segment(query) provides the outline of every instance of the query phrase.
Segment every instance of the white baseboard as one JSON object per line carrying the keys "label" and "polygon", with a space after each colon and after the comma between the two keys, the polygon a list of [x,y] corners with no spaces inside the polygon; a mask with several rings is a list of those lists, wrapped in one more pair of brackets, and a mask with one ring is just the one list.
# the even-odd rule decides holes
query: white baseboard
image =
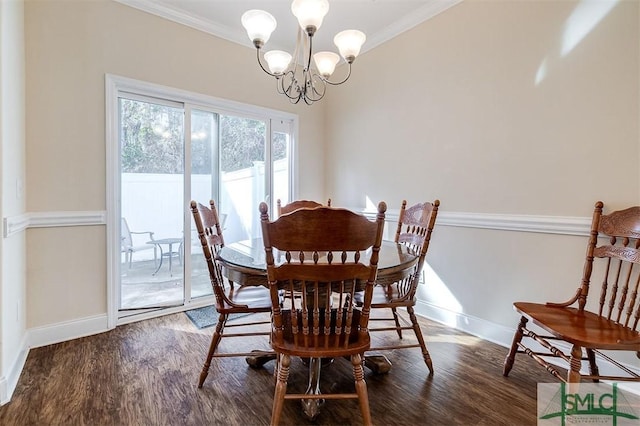
{"label": "white baseboard", "polygon": [[75,320],[67,321],[40,327],[31,328],[27,332],[28,339],[27,340],[28,348],[35,348],[96,334],[108,331],[107,320],[107,314],[93,316],[82,318]]}
{"label": "white baseboard", "polygon": [[25,335],[21,342],[19,354],[11,367],[7,376],[0,377],[0,405],[3,405],[10,401],[11,398],[16,387],[22,371],[25,365],[29,351],[26,343],[27,341],[27,336]]}
{"label": "white baseboard", "polygon": [[8,381],[6,377],[4,376],[0,376],[0,406],[5,404],[10,401],[10,397],[8,394]]}
{"label": "white baseboard", "polygon": [[[416,314],[480,338],[505,347],[510,347],[515,328],[505,327],[479,318],[448,310],[426,302],[418,300],[415,309]],[[514,326],[519,318],[514,318]]]}

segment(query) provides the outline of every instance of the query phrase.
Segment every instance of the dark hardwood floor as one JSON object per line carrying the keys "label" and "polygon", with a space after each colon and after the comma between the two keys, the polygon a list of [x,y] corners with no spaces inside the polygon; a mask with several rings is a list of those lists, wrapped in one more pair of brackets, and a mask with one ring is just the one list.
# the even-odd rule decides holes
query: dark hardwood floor
{"label": "dark hardwood floor", "polygon": [[[11,402],[0,408],[0,425],[264,425],[269,423],[273,391],[273,361],[258,369],[249,368],[243,358],[214,358],[209,376],[202,389],[197,388],[198,377],[214,328],[199,330],[181,313],[122,326],[110,332],[31,350]],[[554,382],[553,378],[526,357],[518,357],[508,379],[502,376],[502,365],[507,349],[462,333],[436,323],[420,319],[436,372],[431,378],[418,348],[385,352],[394,365],[388,374],[377,375],[365,368],[373,421],[379,425],[536,425],[536,382]],[[322,408],[320,415],[313,422],[303,415],[298,401],[286,401],[282,424],[315,424],[349,425],[362,423],[356,400],[329,400]],[[338,388],[353,392],[350,364],[343,358],[322,369],[321,384],[323,389]],[[303,392],[306,387],[307,369],[299,359],[291,367],[290,390]],[[253,341],[240,343],[254,347],[267,348],[266,339],[262,346]],[[396,338],[393,334],[377,332],[374,337]]]}

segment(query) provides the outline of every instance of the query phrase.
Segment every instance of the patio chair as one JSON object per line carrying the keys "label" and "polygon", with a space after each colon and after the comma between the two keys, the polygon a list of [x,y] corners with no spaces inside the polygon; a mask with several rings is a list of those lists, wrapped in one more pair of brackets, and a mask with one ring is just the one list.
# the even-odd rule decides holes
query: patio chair
{"label": "patio chair", "polygon": [[[125,253],[125,262],[127,262],[130,269],[131,267],[133,254],[137,252],[146,250],[153,249],[154,253],[154,265],[157,265],[157,246],[153,244],[147,244],[147,241],[154,241],[154,232],[150,231],[131,231],[126,220],[123,216],[121,219],[121,253]],[[134,235],[144,235],[148,235],[148,240],[140,244],[138,240]]]}

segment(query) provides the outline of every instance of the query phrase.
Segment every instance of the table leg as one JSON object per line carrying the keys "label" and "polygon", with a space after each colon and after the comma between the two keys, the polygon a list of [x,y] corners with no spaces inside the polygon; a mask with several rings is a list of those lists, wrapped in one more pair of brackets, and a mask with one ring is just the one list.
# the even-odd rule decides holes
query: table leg
{"label": "table leg", "polygon": [[173,255],[172,246],[174,244],[170,243],[169,244],[169,250],[168,254],[169,260],[169,269],[170,275],[172,278],[172,259]]}
{"label": "table leg", "polygon": [[159,247],[160,251],[160,261],[156,269],[152,275],[154,276],[157,274],[161,267],[163,262],[163,256],[164,258],[162,246],[161,244],[155,244]]}
{"label": "table leg", "polygon": [[[321,394],[319,385],[321,366],[321,358],[311,358],[309,362],[309,381],[307,389],[305,393],[312,395],[317,395]],[[324,399],[303,399],[301,401],[304,413],[310,419],[314,419],[319,413],[320,408],[324,403]]]}

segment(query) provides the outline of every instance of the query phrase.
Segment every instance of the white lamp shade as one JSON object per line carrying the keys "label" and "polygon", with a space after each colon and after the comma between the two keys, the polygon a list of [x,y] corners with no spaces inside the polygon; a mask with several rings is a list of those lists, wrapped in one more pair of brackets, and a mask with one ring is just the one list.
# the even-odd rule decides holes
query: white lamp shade
{"label": "white lamp shade", "polygon": [[334,43],[338,48],[342,57],[348,61],[351,57],[351,63],[360,52],[361,47],[367,39],[363,32],[356,30],[346,30],[337,34],[334,38]]}
{"label": "white lamp shade", "polygon": [[304,30],[311,26],[315,27],[316,30],[320,28],[324,17],[328,13],[329,7],[329,2],[326,0],[294,0],[291,6],[291,10],[293,14],[298,20],[300,26]]}
{"label": "white lamp shade", "polygon": [[333,52],[323,51],[324,52],[319,52],[313,55],[314,61],[319,72],[322,76],[326,78],[330,77],[333,73],[338,62],[340,58],[337,54]]}
{"label": "white lamp shade", "polygon": [[277,23],[274,17],[266,11],[258,10],[249,10],[242,15],[241,20],[243,26],[246,30],[251,41],[255,43],[256,39],[260,41],[264,44],[269,40],[271,33],[275,30]]}
{"label": "white lamp shade", "polygon": [[264,53],[264,57],[267,63],[271,73],[278,75],[283,74],[288,67],[290,62],[291,62],[292,56],[288,53],[284,51],[275,50]]}

